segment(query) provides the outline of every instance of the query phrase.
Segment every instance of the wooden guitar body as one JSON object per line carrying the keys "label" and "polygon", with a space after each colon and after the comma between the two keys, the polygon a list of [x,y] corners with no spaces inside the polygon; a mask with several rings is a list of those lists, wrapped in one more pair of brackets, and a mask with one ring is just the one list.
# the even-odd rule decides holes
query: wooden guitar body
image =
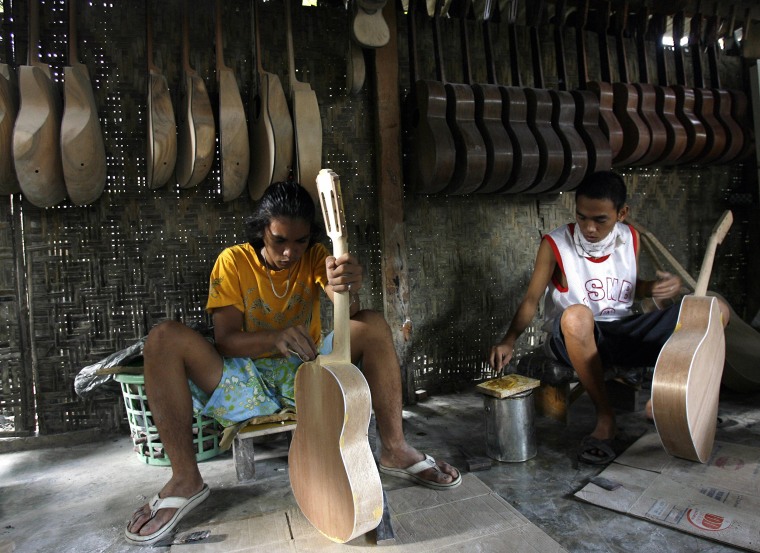
{"label": "wooden guitar body", "polygon": [[694,161],[704,150],[707,143],[707,137],[706,130],[704,125],[694,112],[695,99],[694,90],[679,84],[672,87],[676,98],[676,115],[686,131],[687,140],[685,150],[678,163],[689,163]]}
{"label": "wooden guitar body", "polygon": [[613,160],[617,157],[623,145],[623,129],[614,112],[614,96],[612,84],[606,82],[592,81],[587,84],[588,89],[594,93],[598,99],[600,116],[599,125],[606,137],[610,145],[611,153]]}
{"label": "wooden guitar body", "polygon": [[562,184],[561,180],[565,163],[565,152],[561,141],[557,133],[552,126],[551,122],[553,107],[552,100],[548,90],[533,88],[524,89],[527,102],[528,125],[536,138],[539,149],[539,167],[535,183],[525,192],[532,193],[539,193],[548,191]]}
{"label": "wooden guitar body", "polygon": [[246,187],[250,166],[250,155],[249,138],[244,109],[234,73],[229,67],[217,68],[217,74],[219,85],[219,140],[220,144],[222,196],[224,201],[230,201],[238,198]]}
{"label": "wooden guitar body", "polygon": [[415,83],[415,91],[413,98],[417,101],[412,111],[413,155],[413,168],[415,189],[418,193],[433,194],[440,192],[447,188],[451,180],[456,162],[456,147],[446,119],[446,90],[441,82],[429,80],[420,80]]}
{"label": "wooden guitar body", "polygon": [[672,165],[679,162],[680,158],[684,155],[688,142],[686,130],[676,115],[676,109],[677,103],[675,91],[671,87],[665,86],[655,86],[656,102],[655,107],[657,112],[664,124],[666,138],[662,156],[654,162],[666,165]]}
{"label": "wooden guitar body", "polygon": [[651,142],[650,131],[638,112],[639,98],[636,88],[630,84],[618,82],[613,84],[613,107],[614,113],[623,130],[623,143],[619,152],[613,159],[613,165],[629,165],[639,161],[648,150]]}
{"label": "wooden guitar body", "polygon": [[184,75],[183,84],[180,123],[178,127],[178,158],[176,171],[177,181],[181,189],[195,187],[206,178],[212,166],[216,143],[215,123],[210,101],[205,84],[202,78],[194,72],[189,72]]}
{"label": "wooden guitar body", "polygon": [[9,195],[20,191],[13,163],[12,149],[13,139],[13,129],[18,110],[18,90],[14,71],[6,64],[0,63],[0,195]]}
{"label": "wooden guitar body", "polygon": [[656,363],[652,383],[652,406],[655,424],[666,451],[672,455],[704,463],[708,461],[713,445],[716,426],[720,384],[723,370],[726,351],[723,323],[718,301],[715,297],[706,297],[707,288],[717,244],[722,242],[733,221],[732,212],[726,211],[715,226],[711,234],[693,295],[684,297],[681,304],[678,319],[673,333],[661,350]]}
{"label": "wooden guitar body", "polygon": [[502,97],[502,121],[514,147],[514,163],[508,185],[502,192],[507,193],[517,193],[526,191],[536,183],[540,165],[540,150],[535,136],[528,124],[528,108],[524,90],[517,87],[500,86],[499,90]]}
{"label": "wooden guitar body", "polygon": [[743,147],[743,138],[744,136],[741,125],[733,118],[732,111],[732,104],[733,96],[729,90],[714,88],[711,91],[716,104],[715,115],[725,130],[725,135],[726,143],[724,151],[715,161],[717,163],[727,163],[735,160],[740,153]]}
{"label": "wooden guitar body", "polygon": [[185,0],[182,19],[183,55],[183,72],[181,84],[181,98],[178,129],[178,157],[176,171],[176,179],[180,188],[190,188],[196,186],[205,179],[211,168],[216,147],[216,131],[214,117],[205,82],[190,65],[190,49],[188,16],[189,8],[189,0]]}
{"label": "wooden guitar body", "polygon": [[609,171],[612,163],[612,154],[610,145],[599,124],[600,119],[599,100],[590,90],[575,90],[571,91],[575,104],[575,127],[584,143],[588,154],[588,174],[600,171]]}
{"label": "wooden guitar body", "polygon": [[472,84],[475,101],[475,120],[486,147],[487,163],[482,186],[477,189],[477,193],[489,193],[498,192],[505,189],[508,185],[514,165],[514,151],[510,137],[502,121],[502,97],[498,85],[486,84]]}
{"label": "wooden guitar body", "polygon": [[588,168],[588,154],[586,146],[575,126],[575,101],[571,93],[567,91],[549,90],[553,106],[551,120],[554,128],[562,144],[564,155],[564,164],[562,173],[559,180],[560,184],[554,191],[569,191],[575,189],[586,175]]}
{"label": "wooden guitar body", "polygon": [[308,83],[298,81],[296,74],[295,58],[292,34],[292,22],[290,0],[285,0],[287,23],[287,39],[290,79],[291,110],[293,118],[293,127],[295,151],[295,175],[298,182],[308,190],[316,205],[319,201],[316,181],[322,162],[322,130],[321,117],[317,97],[315,92]]}
{"label": "wooden guitar body", "polygon": [[62,164],[65,185],[69,197],[74,204],[80,205],[90,204],[99,198],[106,184],[106,159],[104,142],[88,70],[85,64],[75,63],[64,68],[64,110],[61,122],[61,142]]}
{"label": "wooden guitar body", "polygon": [[61,149],[64,180],[69,198],[76,205],[90,204],[100,197],[106,182],[106,161],[105,148],[99,120],[97,107],[87,66],[77,61],[76,16],[76,2],[72,0],[69,3],[69,65],[64,68],[64,108],[61,124]]}
{"label": "wooden guitar body", "polygon": [[28,65],[19,67],[19,87],[21,102],[13,133],[13,157],[20,188],[24,196],[35,206],[43,208],[54,206],[66,198],[66,191],[63,178],[59,143],[60,135],[60,102],[47,66]]}
{"label": "wooden guitar body", "polygon": [[456,159],[455,168],[449,186],[445,191],[449,194],[468,194],[476,191],[483,183],[487,165],[487,153],[484,141],[475,122],[475,98],[471,87],[463,84],[445,83],[447,102],[446,117],[456,148]]}
{"label": "wooden guitar body", "polygon": [[663,347],[656,363],[652,386],[652,406],[656,427],[666,451],[671,455],[703,463],[708,462],[713,445],[717,418],[719,393],[725,355],[725,339],[717,299],[703,296],[685,296],[682,301],[676,330]]}
{"label": "wooden guitar body", "polygon": [[663,157],[667,144],[667,131],[664,123],[657,111],[656,106],[657,97],[656,86],[648,83],[633,83],[639,99],[638,112],[648,129],[650,138],[650,144],[648,150],[637,163],[643,165],[647,165],[652,164]]}
{"label": "wooden guitar body", "polygon": [[[344,543],[374,528],[379,524],[383,510],[383,493],[380,478],[368,440],[368,428],[371,412],[371,400],[369,387],[362,373],[350,361],[350,301],[348,292],[334,292],[334,339],[332,352],[300,366],[295,379],[295,397],[298,421],[289,453],[289,472],[292,490],[298,504],[307,519],[324,535],[335,542]],[[333,254],[338,257],[346,252],[345,219],[339,181],[332,171],[323,168],[317,178],[318,193],[327,231],[333,242]]]}
{"label": "wooden guitar body", "polygon": [[283,181],[288,178],[293,161],[295,144],[293,123],[284,90],[279,76],[264,70],[261,63],[262,53],[260,41],[258,1],[253,1],[256,32],[256,47],[258,86],[252,101],[251,144],[251,150],[254,156],[250,178],[248,180],[248,191],[252,200],[260,199],[267,187],[273,182]]}
{"label": "wooden guitar body", "polygon": [[705,148],[698,161],[701,164],[707,164],[715,162],[724,152],[727,144],[726,130],[716,116],[716,107],[715,98],[711,90],[700,88],[694,89],[695,101],[695,112],[703,124],[706,132],[706,139]]}

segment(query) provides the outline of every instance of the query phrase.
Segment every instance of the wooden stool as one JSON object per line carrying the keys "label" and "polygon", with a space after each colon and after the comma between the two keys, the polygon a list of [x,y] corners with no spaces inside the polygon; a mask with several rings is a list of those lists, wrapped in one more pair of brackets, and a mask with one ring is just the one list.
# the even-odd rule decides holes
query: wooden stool
{"label": "wooden stool", "polygon": [[287,456],[287,449],[284,453],[280,452],[272,454],[263,454],[255,455],[254,448],[254,439],[263,436],[278,434],[285,432],[287,441],[289,447],[293,432],[296,427],[297,421],[293,420],[280,421],[246,425],[238,432],[233,441],[233,455],[238,481],[247,481],[255,478],[255,460],[260,460],[282,456]]}

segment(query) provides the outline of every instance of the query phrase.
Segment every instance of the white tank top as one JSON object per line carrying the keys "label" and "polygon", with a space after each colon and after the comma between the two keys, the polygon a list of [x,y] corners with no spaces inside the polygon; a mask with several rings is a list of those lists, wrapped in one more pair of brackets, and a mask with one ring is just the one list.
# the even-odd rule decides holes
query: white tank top
{"label": "white tank top", "polygon": [[632,315],[632,307],[634,299],[637,276],[636,255],[638,245],[634,231],[625,223],[616,223],[624,243],[619,244],[610,255],[599,258],[582,257],[576,251],[573,236],[575,224],[564,225],[544,236],[551,246],[560,270],[565,276],[568,285],[566,289],[553,277],[547,288],[544,299],[544,304],[546,327],[569,306],[582,303],[591,309],[596,320],[616,320]]}

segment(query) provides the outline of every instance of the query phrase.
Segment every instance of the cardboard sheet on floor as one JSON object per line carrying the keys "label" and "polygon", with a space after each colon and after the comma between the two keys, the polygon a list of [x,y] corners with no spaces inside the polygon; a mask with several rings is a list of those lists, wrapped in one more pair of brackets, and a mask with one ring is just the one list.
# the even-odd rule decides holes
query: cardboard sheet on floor
{"label": "cardboard sheet on floor", "polygon": [[[475,551],[500,551],[507,542],[512,552],[519,553],[560,553],[566,550],[472,474],[464,474],[462,486],[448,491],[436,491],[416,486],[387,491],[390,514],[396,538],[395,543],[381,546],[383,553],[459,552],[468,553]],[[348,550],[375,546],[374,531],[345,544],[337,544],[322,536],[305,518],[295,504],[292,509],[245,519],[203,524],[191,530],[211,529],[211,535],[206,541],[193,543],[192,553],[215,553],[344,552]],[[171,552],[180,553],[190,550],[186,545],[172,546]]]}
{"label": "cardboard sheet on floor", "polygon": [[712,540],[753,551],[760,551],[760,448],[716,441],[710,460],[705,464],[675,458],[666,453],[655,431],[644,435],[594,479],[574,495],[584,501]]}

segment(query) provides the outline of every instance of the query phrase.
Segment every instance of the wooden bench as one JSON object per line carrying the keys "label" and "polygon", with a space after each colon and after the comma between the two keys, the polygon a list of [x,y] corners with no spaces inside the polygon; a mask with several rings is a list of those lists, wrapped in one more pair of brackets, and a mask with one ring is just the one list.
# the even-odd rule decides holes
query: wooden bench
{"label": "wooden bench", "polygon": [[[296,427],[297,421],[291,418],[281,420],[270,420],[266,422],[254,422],[246,424],[239,429],[232,440],[233,457],[238,481],[242,482],[254,479],[256,474],[255,461],[278,457],[287,456],[292,434]],[[266,436],[273,436],[278,434],[284,434],[283,438],[286,442],[286,447],[267,452],[256,452],[256,443]]]}

